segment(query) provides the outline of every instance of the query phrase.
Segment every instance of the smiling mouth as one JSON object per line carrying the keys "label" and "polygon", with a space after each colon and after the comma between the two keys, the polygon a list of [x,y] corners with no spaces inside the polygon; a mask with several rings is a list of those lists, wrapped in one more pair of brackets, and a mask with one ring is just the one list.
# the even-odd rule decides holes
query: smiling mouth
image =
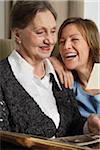
{"label": "smiling mouth", "polygon": [[44,51],[50,51],[52,49],[50,47],[46,46],[41,46],[40,48]]}
{"label": "smiling mouth", "polygon": [[70,59],[72,59],[76,57],[77,55],[77,53],[73,52],[69,52],[71,53],[66,53],[65,56],[65,58]]}

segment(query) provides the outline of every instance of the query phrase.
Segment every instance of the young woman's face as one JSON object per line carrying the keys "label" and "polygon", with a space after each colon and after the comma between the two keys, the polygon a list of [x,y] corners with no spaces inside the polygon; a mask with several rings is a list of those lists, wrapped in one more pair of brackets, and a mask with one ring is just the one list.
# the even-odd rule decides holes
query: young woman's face
{"label": "young woman's face", "polygon": [[59,44],[59,51],[61,55],[62,59],[64,63],[67,68],[73,70],[71,69],[80,70],[80,68],[85,67],[83,66],[87,67],[89,59],[89,53],[90,49],[86,41],[81,34],[78,29],[76,25],[74,24],[70,24],[68,25],[63,29],[61,37]]}
{"label": "young woman's face", "polygon": [[43,60],[45,58],[49,57],[53,49],[55,44],[56,44],[57,39],[56,26],[56,22],[54,17],[51,12],[47,10],[48,11],[42,12],[38,12],[35,18],[31,22],[25,29],[18,29],[18,37],[21,42],[21,44],[18,44],[21,46],[19,52],[23,50],[23,52],[21,52],[23,57],[26,58],[30,59],[35,62],[35,61],[37,62]]}

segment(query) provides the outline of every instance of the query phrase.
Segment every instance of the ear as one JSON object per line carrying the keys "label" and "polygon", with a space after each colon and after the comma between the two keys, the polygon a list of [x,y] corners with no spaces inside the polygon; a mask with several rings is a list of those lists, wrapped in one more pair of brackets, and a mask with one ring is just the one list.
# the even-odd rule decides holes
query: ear
{"label": "ear", "polygon": [[21,42],[21,40],[20,29],[16,28],[15,27],[12,31],[15,38],[15,41],[20,44]]}

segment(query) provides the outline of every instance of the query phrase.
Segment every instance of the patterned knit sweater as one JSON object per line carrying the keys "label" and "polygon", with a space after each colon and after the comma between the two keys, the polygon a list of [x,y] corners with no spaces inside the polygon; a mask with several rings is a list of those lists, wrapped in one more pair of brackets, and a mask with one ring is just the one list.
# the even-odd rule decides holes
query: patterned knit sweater
{"label": "patterned knit sweater", "polygon": [[15,77],[11,69],[8,59],[6,59],[0,62],[0,129],[3,130],[11,131],[21,133],[30,134],[39,136],[48,137],[49,138],[54,136],[58,137],[71,135],[80,134],[82,133],[84,123],[84,119],[81,116],[78,110],[74,94],[72,90],[66,89],[62,86],[63,90],[59,89],[56,84],[53,87],[53,92],[55,97],[58,110],[58,111],[60,115],[60,121],[58,129],[56,129],[56,127],[52,119],[51,119],[43,113],[41,109],[37,103],[34,100],[25,90],[20,84]]}

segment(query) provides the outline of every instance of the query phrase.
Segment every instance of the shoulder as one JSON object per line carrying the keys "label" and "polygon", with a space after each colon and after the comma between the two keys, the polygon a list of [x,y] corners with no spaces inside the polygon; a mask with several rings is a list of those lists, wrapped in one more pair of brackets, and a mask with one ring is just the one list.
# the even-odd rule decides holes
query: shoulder
{"label": "shoulder", "polygon": [[7,58],[0,61],[0,72],[4,70],[6,68],[4,67],[8,65],[8,59]]}
{"label": "shoulder", "polygon": [[4,72],[5,68],[6,59],[2,60],[0,62],[0,78],[3,72]]}
{"label": "shoulder", "polygon": [[8,75],[10,70],[10,66],[7,58],[5,59],[0,61],[0,83],[2,79],[3,80],[4,78],[8,78],[6,77],[10,75]]}

